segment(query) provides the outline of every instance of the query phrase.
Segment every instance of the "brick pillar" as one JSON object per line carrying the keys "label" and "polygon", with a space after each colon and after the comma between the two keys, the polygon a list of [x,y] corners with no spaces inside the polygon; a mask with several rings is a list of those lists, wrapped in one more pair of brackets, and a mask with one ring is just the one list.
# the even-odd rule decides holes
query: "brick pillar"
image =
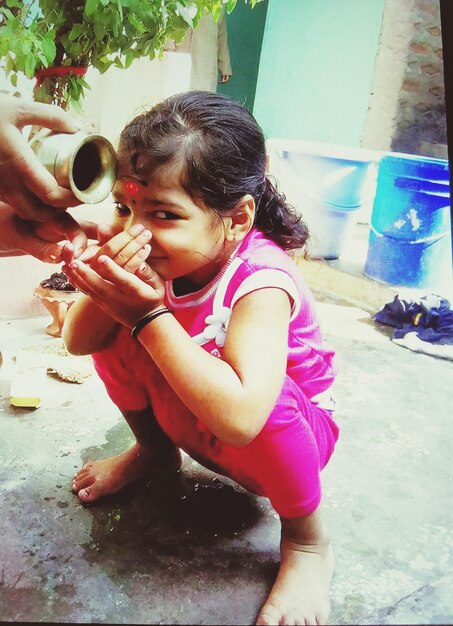
{"label": "brick pillar", "polygon": [[390,150],[428,156],[447,158],[447,149],[444,88],[439,0],[386,0],[375,68],[375,74],[362,141],[364,147],[380,150]]}

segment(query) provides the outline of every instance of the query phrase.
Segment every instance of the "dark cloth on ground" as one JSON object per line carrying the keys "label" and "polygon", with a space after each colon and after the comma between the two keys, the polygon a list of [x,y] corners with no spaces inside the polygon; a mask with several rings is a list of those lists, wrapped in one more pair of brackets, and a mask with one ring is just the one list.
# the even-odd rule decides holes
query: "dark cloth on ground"
{"label": "dark cloth on ground", "polygon": [[422,341],[440,345],[453,345],[453,311],[450,307],[449,301],[435,294],[429,294],[417,300],[405,300],[396,295],[392,303],[387,303],[374,317],[376,322],[390,326],[394,328],[392,339],[400,339],[409,333],[414,333]]}

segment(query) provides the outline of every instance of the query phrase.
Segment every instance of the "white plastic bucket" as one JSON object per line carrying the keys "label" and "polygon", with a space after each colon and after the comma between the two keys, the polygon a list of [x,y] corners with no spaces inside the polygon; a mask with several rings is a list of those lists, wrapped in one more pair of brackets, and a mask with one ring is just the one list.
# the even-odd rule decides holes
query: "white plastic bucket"
{"label": "white plastic bucket", "polygon": [[279,190],[285,194],[288,201],[296,210],[300,212],[310,231],[309,253],[312,257],[319,258],[334,259],[340,256],[351,239],[360,211],[371,209],[376,189],[377,164],[381,155],[372,151],[339,145],[291,140],[274,139],[267,142],[267,148],[269,160],[268,173],[276,178]]}

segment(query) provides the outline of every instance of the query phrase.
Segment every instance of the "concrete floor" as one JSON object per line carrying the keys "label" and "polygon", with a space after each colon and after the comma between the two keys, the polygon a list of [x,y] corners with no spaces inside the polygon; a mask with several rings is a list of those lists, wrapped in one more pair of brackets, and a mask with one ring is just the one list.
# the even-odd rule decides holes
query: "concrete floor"
{"label": "concrete floor", "polygon": [[[1,491],[0,524],[1,541],[0,614],[1,621],[162,624],[253,624],[275,576],[278,562],[279,523],[265,499],[255,497],[207,471],[186,456],[180,477],[147,481],[91,507],[82,506],[70,491],[71,478],[84,459],[105,457],[123,449],[132,439],[95,374],[78,386],[47,376],[45,401],[37,410],[15,409],[8,404],[12,356],[21,346],[59,341],[43,334],[48,318],[36,317],[23,320],[0,321],[0,337],[4,363],[0,369]],[[453,363],[410,351],[391,342],[389,329],[375,325],[366,311],[320,295],[319,309],[329,341],[337,349],[342,366],[337,385],[341,436],[336,452],[323,473],[324,513],[337,555],[332,590],[331,624],[453,624],[453,533],[452,514],[451,411]]]}

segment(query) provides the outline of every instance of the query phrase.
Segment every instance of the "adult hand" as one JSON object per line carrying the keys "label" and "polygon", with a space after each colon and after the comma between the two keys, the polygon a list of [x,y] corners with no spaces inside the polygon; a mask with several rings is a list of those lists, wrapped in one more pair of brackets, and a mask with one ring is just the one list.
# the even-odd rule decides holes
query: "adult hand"
{"label": "adult hand", "polygon": [[[65,212],[57,214],[54,218],[44,223],[23,220],[16,215],[12,207],[0,201],[0,256],[11,256],[29,254],[45,262],[58,263],[63,260],[69,260],[80,255],[87,247],[88,238],[97,239],[98,224],[86,221],[77,222],[70,214]],[[69,246],[71,251],[63,259],[63,252],[65,245]]]}
{"label": "adult hand", "polygon": [[9,204],[21,219],[37,221],[46,221],[70,206],[75,206],[81,203],[70,190],[60,187],[55,179],[38,160],[21,131],[24,126],[32,124],[58,131],[71,133],[79,130],[70,116],[59,107],[42,103],[38,103],[0,94],[0,199]]}

